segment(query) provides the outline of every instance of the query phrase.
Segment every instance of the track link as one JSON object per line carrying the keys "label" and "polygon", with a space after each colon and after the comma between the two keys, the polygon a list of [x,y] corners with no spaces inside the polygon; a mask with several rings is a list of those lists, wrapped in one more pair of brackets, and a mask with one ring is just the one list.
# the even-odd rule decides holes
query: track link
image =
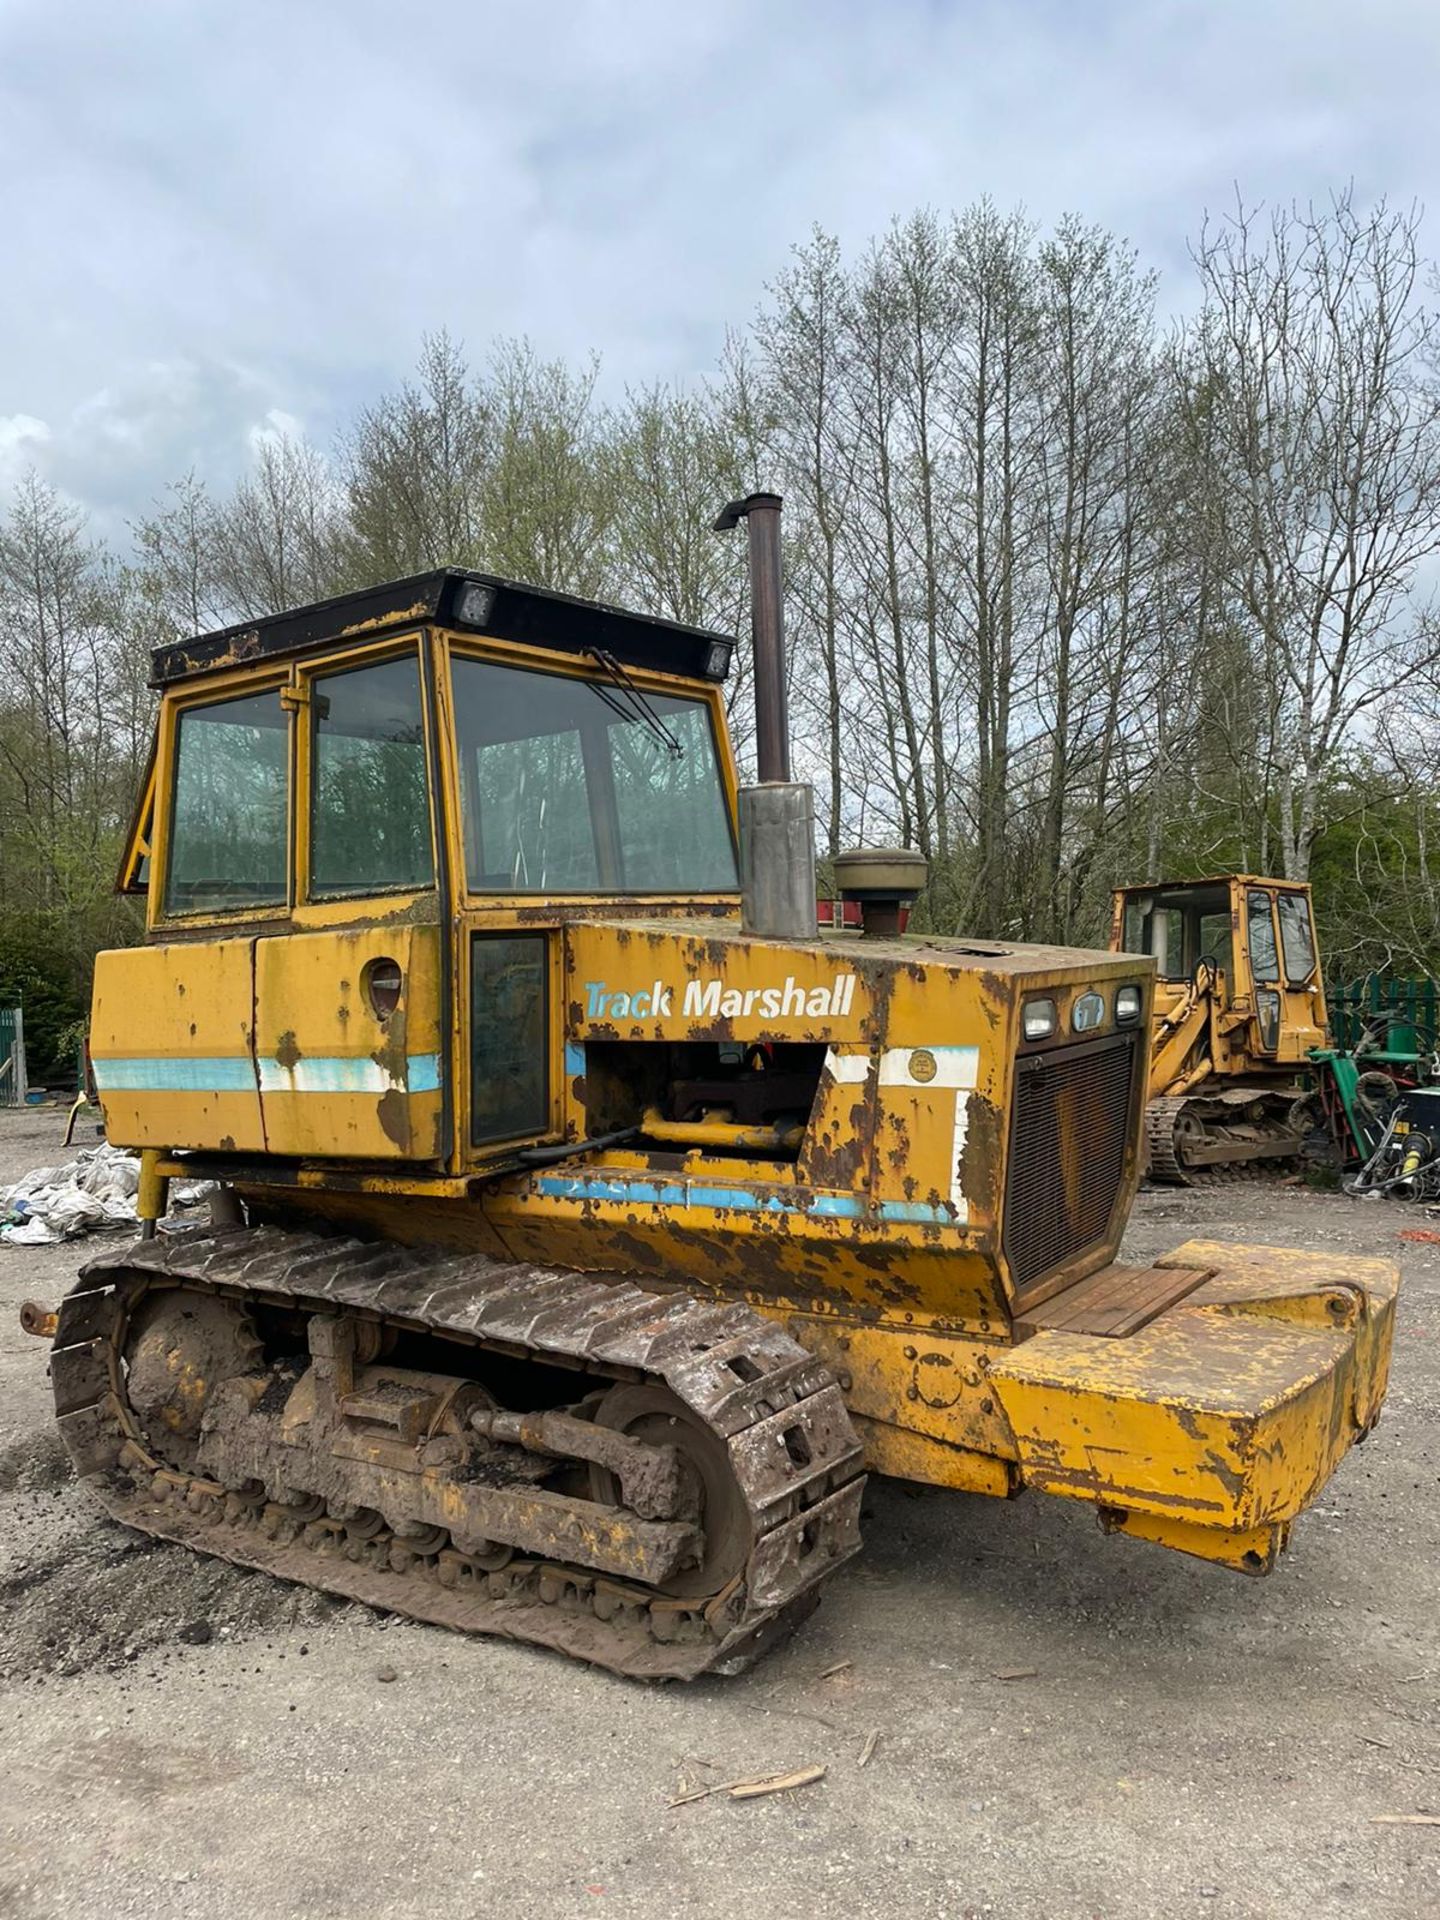
{"label": "track link", "polygon": [[[57,1419],[77,1471],[93,1478],[108,1510],[126,1524],[236,1562],[439,1625],[544,1645],[618,1673],[650,1679],[739,1672],[809,1611],[824,1578],[858,1550],[863,1457],[838,1386],[823,1364],[744,1303],[703,1301],[573,1272],[265,1227],[195,1230],[90,1261],[59,1311],[51,1362]],[[498,1567],[469,1557],[445,1538],[417,1545],[374,1523],[355,1524],[176,1468],[147,1439],[126,1396],[124,1342],[134,1310],[157,1289],[178,1286],[256,1307],[359,1316],[400,1331],[436,1334],[476,1350],[568,1367],[612,1381],[661,1383],[722,1442],[754,1536],[745,1567],[718,1592],[681,1599],[582,1567],[514,1556]]]}

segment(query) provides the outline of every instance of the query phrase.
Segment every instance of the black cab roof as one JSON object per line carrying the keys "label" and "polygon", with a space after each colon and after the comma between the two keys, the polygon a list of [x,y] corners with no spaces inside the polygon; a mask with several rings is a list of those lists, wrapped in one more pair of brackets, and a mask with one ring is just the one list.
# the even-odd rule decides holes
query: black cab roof
{"label": "black cab roof", "polygon": [[457,567],[445,567],[160,646],[152,654],[151,686],[160,687],[225,667],[308,651],[336,641],[370,637],[390,628],[432,623],[569,654],[600,651],[626,665],[719,683],[728,674],[734,643],[730,636]]}

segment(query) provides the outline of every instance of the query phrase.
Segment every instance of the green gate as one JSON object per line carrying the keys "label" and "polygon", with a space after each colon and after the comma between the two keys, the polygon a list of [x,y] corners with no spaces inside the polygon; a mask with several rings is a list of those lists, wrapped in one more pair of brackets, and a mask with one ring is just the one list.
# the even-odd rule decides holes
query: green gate
{"label": "green gate", "polygon": [[0,1008],[0,1106],[24,1106],[27,1088],[23,1019],[21,1008]]}
{"label": "green gate", "polygon": [[1354,1051],[1365,1041],[1365,1052],[1409,1056],[1432,1053],[1440,1042],[1440,992],[1433,977],[1399,978],[1372,974],[1367,978],[1327,989],[1333,1045],[1341,1051]]}

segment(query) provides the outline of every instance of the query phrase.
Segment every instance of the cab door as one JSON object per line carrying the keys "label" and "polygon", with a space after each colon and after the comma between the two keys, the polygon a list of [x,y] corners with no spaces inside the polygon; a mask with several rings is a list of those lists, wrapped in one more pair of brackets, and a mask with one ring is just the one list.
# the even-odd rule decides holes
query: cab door
{"label": "cab door", "polygon": [[432,1162],[446,1154],[441,1085],[447,1068],[441,1046],[439,927],[427,926],[344,928],[263,938],[255,946],[256,1023],[255,1049],[266,1150],[273,1155]]}
{"label": "cab door", "polygon": [[1276,887],[1275,896],[1279,957],[1281,1012],[1278,1057],[1285,1062],[1304,1063],[1311,1049],[1325,1044],[1326,1011],[1309,886]]}
{"label": "cab door", "polygon": [[300,670],[288,699],[296,712],[296,902],[291,930],[257,940],[255,950],[255,1051],[266,1146],[271,1155],[435,1162],[448,1155],[445,926],[440,906],[431,705],[417,640]]}
{"label": "cab door", "polygon": [[1246,942],[1255,1008],[1253,1023],[1255,1050],[1271,1059],[1279,1059],[1281,1039],[1283,1000],[1279,941],[1275,917],[1274,894],[1268,887],[1250,886],[1245,891],[1245,918]]}

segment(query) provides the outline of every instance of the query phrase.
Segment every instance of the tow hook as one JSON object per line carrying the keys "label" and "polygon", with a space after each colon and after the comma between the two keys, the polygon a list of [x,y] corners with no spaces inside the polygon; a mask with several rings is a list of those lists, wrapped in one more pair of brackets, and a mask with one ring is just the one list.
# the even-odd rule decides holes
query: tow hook
{"label": "tow hook", "polygon": [[58,1312],[47,1309],[37,1302],[26,1300],[21,1306],[19,1316],[21,1328],[24,1333],[41,1339],[52,1340],[56,1332],[58,1321]]}

